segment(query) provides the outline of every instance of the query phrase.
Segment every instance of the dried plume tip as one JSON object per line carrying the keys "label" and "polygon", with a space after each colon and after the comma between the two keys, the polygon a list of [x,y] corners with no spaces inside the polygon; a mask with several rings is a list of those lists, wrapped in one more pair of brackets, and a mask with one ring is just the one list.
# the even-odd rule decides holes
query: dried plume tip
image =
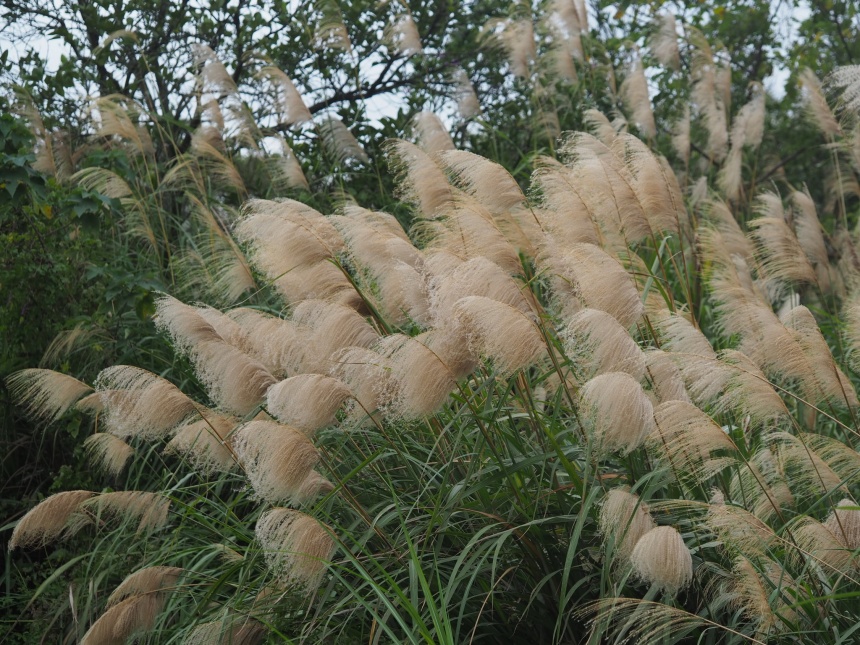
{"label": "dried plume tip", "polygon": [[10,390],[13,400],[24,407],[29,415],[37,420],[49,423],[56,421],[79,399],[92,391],[91,387],[70,376],[47,369],[26,369],[14,373],[5,380]]}
{"label": "dried plume tip", "polygon": [[860,509],[855,501],[849,498],[845,498],[840,501],[827,519],[824,524],[848,550],[855,551],[860,548]]}
{"label": "dried plume tip", "polygon": [[167,524],[170,505],[170,499],[159,493],[136,491],[116,491],[118,492],[103,493],[84,501],[80,507],[96,517],[121,518],[132,523],[137,522],[136,532],[141,533],[161,528]]}
{"label": "dried plume tip", "polygon": [[179,427],[164,451],[170,453],[180,453],[190,460],[194,467],[205,473],[219,473],[229,471],[237,462],[230,445],[232,432],[239,423],[239,419],[206,411],[200,419],[193,419]]}
{"label": "dried plume tip", "polygon": [[598,453],[617,451],[626,454],[638,447],[653,430],[653,405],[635,378],[623,372],[610,372],[596,376],[583,385],[580,394],[580,409],[583,415],[585,425],[589,432]]}
{"label": "dried plume tip", "polygon": [[617,320],[609,314],[595,309],[583,309],[572,317],[563,334],[565,349],[572,361],[577,372],[586,380],[596,375],[609,372],[626,372],[638,381],[642,377],[645,368],[644,355],[639,346]]}
{"label": "dried plume tip", "polygon": [[9,551],[19,547],[42,547],[51,542],[74,534],[90,521],[88,516],[80,511],[81,503],[93,497],[96,493],[78,490],[58,493],[49,497],[30,510],[16,525],[9,542]]}
{"label": "dried plume tip", "polygon": [[164,566],[150,566],[129,574],[111,594],[107,601],[107,607],[113,606],[129,597],[138,596],[171,589],[175,586],[184,570],[178,567]]}
{"label": "dried plume tip", "polygon": [[337,412],[351,395],[351,391],[344,383],[335,378],[318,374],[301,374],[284,380],[271,387],[267,393],[267,407],[270,413],[281,422],[297,429],[312,437],[317,430],[333,423]]}
{"label": "dried plume tip", "polygon": [[111,607],[94,623],[82,638],[81,645],[91,645],[118,644],[125,643],[134,636],[151,631],[155,628],[158,617],[163,608],[165,600],[165,593],[151,593],[140,595],[134,595]]}
{"label": "dried plume tip", "polygon": [[95,433],[84,442],[84,446],[92,460],[104,471],[114,476],[119,476],[134,453],[133,449],[121,439],[107,433]]}
{"label": "dried plume tip", "polygon": [[319,461],[319,454],[308,438],[301,431],[273,422],[260,420],[249,422],[238,431],[233,441],[234,448],[239,459],[255,492],[260,498],[273,503],[285,501],[290,502],[296,501],[303,484]]}
{"label": "dried plume tip", "polygon": [[282,583],[289,586],[297,585],[309,592],[313,591],[320,583],[335,546],[329,529],[312,517],[295,510],[283,508],[276,508],[266,512],[258,521],[255,530],[256,537],[263,547],[267,564]]}
{"label": "dried plume tip", "polygon": [[616,556],[623,562],[627,562],[636,544],[640,538],[656,526],[649,512],[648,506],[636,495],[629,492],[626,488],[613,488],[607,493],[602,505],[599,518],[600,532],[604,535],[604,539],[613,539]]}
{"label": "dried plume tip", "polygon": [[691,583],[693,577],[692,556],[678,531],[671,526],[659,526],[649,531],[638,540],[631,555],[631,562],[636,573],[643,581],[658,587],[669,595],[675,595]]}

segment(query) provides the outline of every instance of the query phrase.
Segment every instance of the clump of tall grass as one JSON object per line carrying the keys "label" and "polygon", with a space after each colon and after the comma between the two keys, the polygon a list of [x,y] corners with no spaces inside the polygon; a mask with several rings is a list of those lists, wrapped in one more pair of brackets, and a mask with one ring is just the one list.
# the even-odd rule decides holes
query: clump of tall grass
{"label": "clump of tall grass", "polygon": [[[239,307],[222,311],[163,295],[158,301],[155,325],[189,361],[198,390],[131,366],[108,367],[91,386],[55,372],[28,369],[9,380],[17,397],[36,417],[53,422],[73,406],[94,418],[94,459],[116,477],[128,469],[127,482],[164,483],[163,490],[71,491],[50,496],[16,524],[11,548],[38,547],[88,529],[102,538],[90,548],[88,576],[103,566],[128,566],[130,575],[102,602],[108,580],[96,574],[83,642],[121,642],[143,632],[194,642],[259,642],[267,633],[323,642],[385,637],[395,642],[459,642],[480,638],[567,642],[583,634],[642,642],[680,642],[691,634],[721,642],[798,642],[817,637],[849,637],[860,614],[856,551],[860,543],[856,390],[821,321],[835,320],[844,300],[849,320],[856,323],[854,241],[845,229],[826,237],[807,194],[794,191],[788,211],[777,192],[760,192],[746,200],[736,157],[761,140],[763,96],[739,110],[731,129],[726,66],[701,35],[690,28],[686,44],[692,58],[694,113],[704,127],[708,160],[721,166],[716,193],[691,209],[666,158],[594,113],[598,134],[566,134],[556,159],[541,159],[526,191],[501,164],[453,147],[427,113],[416,124],[420,146],[397,140],[388,146],[416,224],[407,232],[392,216],[348,205],[327,216],[297,201],[250,200],[233,230],[256,274],[271,283],[281,300],[279,315]],[[516,76],[529,77],[538,54],[529,17],[491,23]],[[656,135],[643,69],[637,57],[621,89],[631,117],[646,138]],[[341,121],[320,124],[322,141],[341,164],[367,161],[365,154]],[[319,46],[350,47],[337,12],[328,12],[318,28]],[[288,80],[271,70],[290,121],[306,118]],[[675,65],[674,22],[664,18],[655,55]],[[120,130],[148,155],[114,107],[105,105],[103,137]],[[406,52],[420,49],[405,17],[388,36]],[[225,293],[243,293],[247,274],[218,271]],[[579,38],[585,13],[564,13],[566,39]],[[203,79],[234,92],[210,56]],[[126,562],[117,558],[114,547],[133,533],[137,544]],[[816,86],[809,82],[812,112],[822,118]],[[858,336],[852,323],[844,343],[855,352]],[[206,147],[209,164],[225,162]],[[841,133],[824,119],[828,137]]]}

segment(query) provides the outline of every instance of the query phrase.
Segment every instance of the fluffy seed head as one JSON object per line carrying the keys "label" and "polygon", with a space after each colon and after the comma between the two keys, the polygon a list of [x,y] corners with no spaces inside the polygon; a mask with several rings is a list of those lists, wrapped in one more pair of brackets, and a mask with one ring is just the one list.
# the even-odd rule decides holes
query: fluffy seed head
{"label": "fluffy seed head", "polygon": [[594,442],[596,451],[600,453],[619,451],[625,454],[637,448],[654,429],[652,403],[636,380],[625,372],[609,372],[597,376],[585,383],[580,392],[580,407],[587,428]]}
{"label": "fluffy seed head", "polygon": [[135,635],[151,631],[155,626],[158,615],[163,608],[165,599],[163,593],[150,593],[152,594],[134,595],[111,607],[94,623],[82,638],[81,645],[111,645],[125,643]]}
{"label": "fluffy seed head", "polygon": [[89,523],[89,518],[80,511],[81,504],[95,495],[94,492],[77,490],[58,493],[47,498],[28,512],[16,525],[9,542],[9,551],[19,547],[42,547],[53,541],[73,534]]}
{"label": "fluffy seed head", "polygon": [[311,436],[319,429],[334,422],[336,412],[351,395],[349,388],[342,382],[334,378],[318,374],[301,374],[284,380],[272,386],[267,393],[267,408],[280,422],[293,427]]}
{"label": "fluffy seed head", "polygon": [[165,449],[168,453],[173,452],[180,453],[190,460],[194,467],[205,473],[220,473],[229,471],[236,464],[236,459],[229,445],[231,432],[240,423],[237,418],[218,414],[206,410],[201,419],[193,419],[179,427]]}
{"label": "fluffy seed head", "polygon": [[95,433],[84,442],[84,446],[92,460],[105,472],[115,476],[120,474],[135,451],[122,440],[110,434],[104,433]]}
{"label": "fluffy seed head", "polygon": [[847,548],[854,551],[860,548],[860,510],[857,503],[853,500],[849,498],[845,498],[838,503],[824,524],[837,539]]}
{"label": "fluffy seed head", "polygon": [[308,438],[301,431],[273,422],[260,420],[249,422],[236,433],[233,443],[237,456],[245,469],[248,478],[256,494],[261,498],[271,503],[284,502],[293,502],[298,495],[303,484],[319,461],[319,454]]}
{"label": "fluffy seed head", "polygon": [[598,374],[610,372],[626,372],[638,381],[642,376],[645,366],[643,353],[639,346],[630,336],[625,328],[620,325],[616,319],[607,313],[593,309],[583,309],[572,317],[563,334],[566,352],[571,359],[577,372],[586,380]]}
{"label": "fluffy seed head", "polygon": [[643,581],[657,586],[671,596],[692,583],[693,573],[691,554],[678,531],[671,526],[659,526],[649,531],[639,539],[632,552],[631,559],[635,572]]}
{"label": "fluffy seed head", "polygon": [[107,601],[107,607],[113,606],[129,597],[142,595],[170,589],[176,584],[183,571],[183,568],[166,566],[153,566],[141,569],[127,576],[111,594]]}
{"label": "fluffy seed head", "polygon": [[6,382],[14,400],[20,405],[24,406],[30,416],[46,423],[51,423],[58,419],[80,398],[92,391],[91,387],[70,376],[47,369],[26,369],[14,373],[7,378]]}
{"label": "fluffy seed head", "polygon": [[615,542],[615,554],[624,562],[628,561],[634,547],[640,538],[656,526],[649,512],[648,506],[637,496],[631,493],[625,488],[614,488],[607,493],[600,511],[599,522],[600,530],[605,539],[613,538]]}
{"label": "fluffy seed head", "polygon": [[266,561],[269,567],[283,584],[300,586],[310,593],[319,585],[335,546],[328,529],[319,523],[315,518],[297,511],[285,508],[275,508],[265,513],[258,521],[255,530],[256,537],[263,547]]}

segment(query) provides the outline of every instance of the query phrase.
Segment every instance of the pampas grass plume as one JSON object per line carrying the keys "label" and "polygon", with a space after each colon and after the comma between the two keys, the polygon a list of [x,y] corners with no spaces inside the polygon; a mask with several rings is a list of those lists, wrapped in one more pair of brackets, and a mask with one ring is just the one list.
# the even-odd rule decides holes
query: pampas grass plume
{"label": "pampas grass plume", "polygon": [[649,531],[638,540],[631,555],[631,562],[638,577],[650,584],[655,585],[669,595],[675,595],[692,582],[693,572],[691,554],[678,531],[671,526],[659,526]]}
{"label": "pampas grass plume", "polygon": [[600,510],[599,521],[599,528],[605,539],[611,537],[616,541],[614,546],[616,556],[625,562],[629,560],[635,546],[640,538],[656,526],[649,512],[648,506],[637,496],[631,493],[625,488],[614,488],[607,493]]}
{"label": "pampas grass plume", "polygon": [[318,374],[301,374],[276,383],[267,391],[267,408],[281,423],[291,426],[311,437],[319,429],[334,422],[336,413],[351,395],[350,389],[342,382],[334,378]]}
{"label": "pampas grass plume", "polygon": [[124,469],[134,452],[132,448],[122,440],[110,434],[104,433],[96,433],[86,439],[84,446],[93,461],[97,463],[101,469],[113,476],[118,476]]}
{"label": "pampas grass plume", "polygon": [[172,588],[176,583],[184,570],[178,567],[162,566],[153,566],[140,569],[127,576],[111,594],[108,598],[107,603],[108,608],[113,606],[129,597],[143,595],[165,590]]}
{"label": "pampas grass plume", "polygon": [[18,548],[42,547],[55,540],[72,535],[88,523],[90,518],[79,512],[82,503],[93,497],[95,493],[88,491],[79,490],[58,493],[49,497],[30,510],[17,524],[14,529],[8,545],[9,551]]}
{"label": "pampas grass plume", "polygon": [[92,391],[92,387],[70,376],[49,369],[26,369],[15,372],[5,380],[14,400],[25,408],[30,416],[47,424],[56,421],[80,398]]}
{"label": "pampas grass plume", "polygon": [[590,432],[597,453],[616,451],[627,454],[642,444],[644,440],[653,430],[653,405],[635,378],[623,372],[609,372],[597,376],[585,383],[580,391],[580,408],[587,428]]}
{"label": "pampas grass plume", "polygon": [[264,513],[258,521],[255,530],[256,537],[264,549],[267,564],[284,585],[299,585],[307,592],[312,592],[319,585],[335,546],[329,530],[314,518],[301,512],[285,508],[275,508]]}

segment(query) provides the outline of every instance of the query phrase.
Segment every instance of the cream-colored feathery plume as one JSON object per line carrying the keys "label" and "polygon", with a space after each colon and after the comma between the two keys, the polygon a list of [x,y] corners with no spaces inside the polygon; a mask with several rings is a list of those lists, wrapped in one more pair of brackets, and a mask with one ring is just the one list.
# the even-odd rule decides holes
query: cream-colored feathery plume
{"label": "cream-colored feathery plume", "polygon": [[583,112],[583,119],[585,124],[592,133],[604,144],[611,147],[615,141],[618,133],[612,123],[603,113],[596,109],[588,109]]}
{"label": "cream-colored feathery plume", "polygon": [[429,292],[430,319],[436,327],[443,327],[452,319],[454,306],[457,301],[467,296],[483,296],[508,305],[526,314],[533,312],[527,289],[512,278],[500,267],[484,257],[477,257],[442,271],[430,277]]}
{"label": "cream-colored feathery plume", "polygon": [[98,98],[93,102],[91,111],[98,115],[95,125],[97,137],[108,138],[117,137],[127,144],[127,149],[131,154],[150,158],[154,153],[154,146],[146,128],[137,124],[142,110],[137,104],[125,97],[118,95],[111,95]]}
{"label": "cream-colored feathery plume", "polygon": [[311,342],[313,330],[305,326],[251,308],[236,308],[227,313],[244,331],[244,349],[251,356],[261,362],[272,375],[278,378],[304,372],[314,360]]}
{"label": "cream-colored feathery plume", "polygon": [[637,576],[647,583],[658,587],[669,595],[675,595],[692,582],[693,572],[691,554],[679,532],[671,526],[659,526],[645,533],[637,542],[629,559]]}
{"label": "cream-colored feathery plume", "polygon": [[571,0],[552,0],[550,7],[549,20],[554,39],[560,41],[571,57],[581,61],[584,57],[581,39],[582,32],[587,29],[587,17],[584,13],[584,4]]}
{"label": "cream-colored feathery plume", "polygon": [[765,90],[760,82],[754,81],[751,85],[751,100],[743,106],[739,112],[737,118],[738,122],[744,126],[744,145],[757,149],[760,145],[763,137],[765,124],[766,108],[765,102],[766,96]]}
{"label": "cream-colored feathery plume", "polygon": [[283,584],[300,586],[307,592],[314,591],[321,581],[328,563],[334,551],[335,544],[331,536],[331,530],[309,515],[288,508],[275,508],[264,513],[258,521],[255,530],[255,535],[263,548],[267,565]]}
{"label": "cream-colored feathery plume", "polygon": [[[225,187],[231,187],[235,190],[244,198],[248,193],[241,174],[233,162],[223,150],[223,141],[219,141],[220,146],[212,145],[203,132],[199,132],[192,138],[191,151],[199,166],[199,171],[214,182]],[[208,128],[208,131],[217,133],[220,140],[220,133],[213,128]]]}
{"label": "cream-colored feathery plume", "polygon": [[687,26],[688,39],[693,46],[692,68],[694,80],[692,98],[698,112],[703,116],[705,126],[708,132],[707,153],[713,160],[720,161],[726,157],[728,138],[726,108],[719,81],[721,66],[716,62],[712,48],[701,32],[694,28]]}
{"label": "cream-colored feathery plume", "polygon": [[[511,231],[504,229],[516,226],[517,222],[510,222],[510,213],[522,208],[526,201],[525,195],[511,174],[502,166],[485,158],[470,152],[461,150],[449,150],[440,154],[439,158],[442,164],[454,177],[460,187],[473,197],[497,219],[500,228],[507,233],[521,237],[524,233]],[[524,239],[515,239],[518,245],[523,246]]]}
{"label": "cream-colored feathery plume", "polygon": [[202,317],[205,321],[211,325],[217,335],[225,342],[232,346],[247,352],[250,343],[245,330],[235,320],[219,310],[205,305],[198,305],[194,307],[197,314]]}
{"label": "cream-colored feathery plume", "polygon": [[623,238],[625,247],[652,235],[644,209],[633,188],[633,179],[621,159],[607,146],[591,135],[584,133],[575,133],[564,141],[559,152],[571,172],[578,197],[588,204],[594,220],[605,234],[612,233]]}
{"label": "cream-colored feathery plume", "polygon": [[860,403],[851,381],[837,365],[831,353],[827,342],[822,334],[814,317],[806,307],[799,305],[782,316],[781,321],[792,334],[805,355],[808,365],[808,371],[801,375],[801,384],[805,392],[816,401],[827,401],[837,406],[857,407]]}
{"label": "cream-colored feathery plume", "polygon": [[505,303],[482,296],[467,296],[457,301],[452,310],[453,317],[462,327],[475,354],[483,356],[491,360],[498,374],[505,377],[533,365],[546,354],[547,347],[535,321],[535,316]]}
{"label": "cream-colored feathery plume", "polygon": [[90,628],[81,640],[81,645],[100,645],[125,643],[134,636],[151,631],[155,628],[158,615],[163,609],[165,599],[163,593],[152,593],[132,596],[108,609],[99,618]]}
{"label": "cream-colored feathery plume", "polygon": [[632,493],[625,487],[611,489],[607,492],[602,504],[599,517],[599,524],[600,532],[604,537],[604,541],[613,540],[615,557],[623,562],[627,562],[638,540],[656,526],[649,512],[648,505],[640,500],[638,496]]}
{"label": "cream-colored feathery plume", "polygon": [[549,271],[555,296],[562,306],[562,316],[566,318],[582,307],[604,311],[616,319],[622,327],[628,328],[640,320],[644,310],[640,295],[630,275],[619,262],[595,245],[576,243],[563,250],[549,247],[539,258],[539,265]]}
{"label": "cream-colored feathery plume", "polygon": [[423,255],[409,240],[402,228],[392,216],[384,213],[378,213],[353,205],[344,207],[343,215],[330,217],[331,222],[342,235],[351,258],[357,263],[375,274],[388,262],[399,260],[417,269],[423,268]]}
{"label": "cream-colored feathery plume", "polygon": [[267,409],[279,421],[300,430],[310,437],[319,429],[334,423],[336,413],[351,395],[349,388],[342,382],[334,378],[318,374],[302,374],[285,379],[272,386],[267,393]]}
{"label": "cream-colored feathery plume", "polygon": [[39,421],[51,423],[59,419],[80,398],[93,391],[92,387],[70,376],[52,370],[31,368],[15,372],[6,379],[6,384],[15,402],[23,407],[29,416]]}
{"label": "cream-colored feathery plume", "polygon": [[145,532],[161,528],[167,524],[170,505],[170,499],[159,493],[136,491],[116,491],[118,492],[102,493],[82,502],[80,507],[97,518],[120,518],[132,522],[137,522],[136,533]]}
{"label": "cream-colored feathery plume", "polygon": [[333,491],[336,487],[330,481],[315,471],[312,471],[305,479],[299,487],[293,497],[294,503],[304,505],[312,502],[321,496],[327,495]]}
{"label": "cream-colored feathery plume", "polygon": [[784,402],[761,370],[748,356],[737,350],[725,350],[719,355],[723,365],[711,367],[716,371],[724,370],[723,392],[718,405],[719,412],[732,410],[749,416],[754,423],[770,424],[790,414]]}
{"label": "cream-colored feathery plume", "polygon": [[666,310],[648,315],[650,322],[659,333],[661,348],[670,352],[677,353],[690,354],[712,360],[716,360],[717,356],[710,342],[704,334],[691,323],[689,319],[679,314]]}
{"label": "cream-colored feathery plume", "polygon": [[384,38],[387,43],[392,47],[397,54],[407,57],[423,54],[424,50],[421,41],[418,29],[410,13],[404,12],[394,17],[392,21],[385,29]]}
{"label": "cream-colored feathery plume", "polygon": [[860,453],[837,439],[816,433],[803,433],[803,437],[805,442],[846,482],[856,481],[860,474]]}
{"label": "cream-colored feathery plume", "polygon": [[855,551],[860,548],[860,508],[856,502],[848,497],[840,501],[823,524],[849,551]]}
{"label": "cream-colored feathery plume", "polygon": [[428,111],[423,111],[416,114],[413,120],[413,132],[417,138],[419,147],[429,155],[455,149],[453,141],[447,129],[439,117],[435,113]]}
{"label": "cream-colored feathery plume", "polygon": [[642,141],[630,134],[620,133],[610,148],[623,162],[632,178],[632,187],[643,208],[649,225],[652,231],[671,231],[677,234],[690,229],[689,216],[684,205],[684,198],[674,173],[664,158],[655,156]]}
{"label": "cream-colored feathery plume", "polygon": [[542,60],[549,58],[549,68],[554,77],[572,84],[578,83],[578,73],[574,60],[583,60],[581,38],[578,33],[571,37],[565,37],[556,31],[552,39],[547,53],[542,56]]}
{"label": "cream-colored feathery plume", "polygon": [[198,405],[184,394],[180,389],[165,379],[145,370],[132,366],[119,365],[107,368],[98,374],[95,385],[104,412],[100,418],[110,433],[122,438],[137,436],[150,439],[164,436],[190,416],[198,412]]}
{"label": "cream-colored feathery plume", "polygon": [[536,169],[532,176],[532,186],[541,205],[538,215],[546,234],[547,239],[555,241],[562,248],[575,243],[586,243],[601,245],[601,237],[588,204],[579,194],[574,184],[575,180],[570,170],[555,160],[548,157],[542,157],[536,161]]}
{"label": "cream-colored feathery plume", "polygon": [[647,83],[642,62],[637,52],[620,87],[620,91],[622,99],[633,120],[637,125],[641,133],[649,140],[656,136],[656,125],[648,91]]}
{"label": "cream-colored feathery plume", "polygon": [[512,74],[517,77],[526,78],[530,77],[530,68],[536,57],[536,47],[534,30],[531,18],[512,19],[508,18],[502,19],[497,18],[489,20],[482,30],[482,36],[495,38],[506,54]]}
{"label": "cream-colored feathery plume", "polygon": [[806,68],[800,72],[799,81],[802,89],[805,106],[807,113],[811,119],[826,138],[831,141],[842,135],[842,130],[838,121],[829,106],[824,96],[820,81],[810,69]]}
{"label": "cream-colored feathery plume", "polygon": [[469,77],[465,70],[460,68],[455,70],[452,76],[455,87],[454,92],[454,97],[457,102],[458,110],[460,117],[467,120],[478,116],[482,113],[481,105],[477,95]]}
{"label": "cream-colored feathery plume", "polygon": [[798,242],[815,270],[819,285],[826,290],[830,285],[830,262],[825,239],[825,232],[821,225],[814,202],[806,189],[802,191],[795,191],[791,193],[792,211],[794,224]]}
{"label": "cream-colored feathery plume", "polygon": [[563,333],[565,349],[581,379],[585,381],[596,375],[609,372],[627,372],[637,381],[641,379],[645,368],[644,354],[638,345],[624,328],[610,314],[594,309],[583,309],[572,317]]}
{"label": "cream-colored feathery plume", "polygon": [[284,502],[293,503],[294,499],[299,493],[304,482],[319,461],[319,454],[314,446],[304,433],[296,429],[270,421],[259,420],[249,422],[237,431],[232,442],[235,451],[257,496],[270,503]]}
{"label": "cream-colored feathery plume", "polygon": [[782,468],[770,449],[766,447],[759,447],[745,463],[737,469],[729,483],[729,495],[737,502],[743,502],[747,510],[762,521],[770,521],[783,516],[783,509],[791,509],[795,504],[795,499],[789,488]]}
{"label": "cream-colored feathery plume", "polygon": [[836,491],[847,491],[841,476],[837,473],[807,444],[799,438],[786,432],[779,432],[770,434],[776,442],[775,447],[778,461],[781,468],[796,495],[817,497],[829,495]]}
{"label": "cream-colored feathery plume", "polygon": [[291,304],[310,298],[321,298],[357,304],[361,301],[352,285],[340,269],[330,261],[343,249],[343,241],[328,219],[304,204],[290,200],[275,202],[253,200],[245,205],[245,216],[236,229],[239,239],[250,243],[253,263],[272,280],[283,297]]}
{"label": "cream-colored feathery plume", "polygon": [[378,411],[382,404],[382,393],[388,389],[387,383],[390,373],[386,360],[379,354],[369,349],[358,347],[347,347],[332,356],[331,374],[348,386],[358,406],[350,412],[361,420],[370,419],[378,419]]}
{"label": "cream-colored feathery plume", "polygon": [[593,442],[594,450],[599,454],[617,451],[626,454],[639,447],[654,428],[652,403],[636,379],[623,372],[609,372],[598,375],[584,384],[580,391],[580,411],[587,431]]}
{"label": "cream-colored feathery plume", "polygon": [[287,74],[275,66],[265,66],[260,69],[260,76],[267,79],[275,88],[276,96],[276,103],[279,114],[279,123],[289,125],[312,121],[311,114],[294,84]]}
{"label": "cream-colored feathery plume", "polygon": [[155,321],[157,326],[168,333],[174,346],[178,351],[185,352],[191,351],[200,343],[223,340],[212,325],[201,314],[196,308],[186,304],[166,294],[162,294],[156,301],[156,312]]}
{"label": "cream-colored feathery plume", "polygon": [[370,164],[370,159],[355,137],[339,118],[329,115],[320,121],[318,127],[322,144],[327,153],[339,163],[344,164],[349,160],[357,161],[363,164]]}
{"label": "cream-colored feathery plume", "polygon": [[229,445],[231,432],[241,423],[238,418],[215,414],[210,411],[204,411],[201,419],[192,420],[180,426],[166,447],[165,452],[180,453],[192,463],[194,467],[203,472],[215,474],[229,471],[236,464],[236,459]]}
{"label": "cream-colored feathery plume", "polygon": [[447,399],[449,394],[455,389],[460,365],[467,365],[472,357],[468,351],[468,344],[462,336],[456,336],[446,329],[426,332],[414,337],[409,337],[398,334],[382,338],[376,349],[385,360],[390,369],[382,395],[383,411],[386,415],[395,418],[417,419],[434,413]]}
{"label": "cream-colored feathery plume", "polygon": [[260,645],[268,632],[267,628],[261,623],[251,618],[237,616],[204,623],[197,625],[186,639],[183,645]]}
{"label": "cream-colored feathery plume", "polygon": [[795,611],[791,607],[797,603],[800,590],[782,564],[771,560],[754,562],[744,557],[740,557],[735,560],[732,571],[731,588],[733,595],[731,605],[740,610],[756,627],[756,638],[767,639],[769,634],[789,629],[788,625],[793,625],[796,618]]}
{"label": "cream-colored feathery plume", "polygon": [[829,89],[843,90],[839,99],[841,109],[849,112],[860,113],[860,65],[843,65],[835,68],[826,79],[826,83]]}
{"label": "cream-colored feathery plume", "polygon": [[678,119],[673,124],[671,141],[674,151],[683,162],[685,166],[689,164],[690,152],[690,110],[689,105],[685,105]]}
{"label": "cream-colored feathery plume", "polygon": [[806,516],[801,516],[791,527],[791,531],[798,548],[795,552],[795,558],[800,564],[809,560],[804,554],[809,554],[821,567],[823,573],[829,577],[834,577],[834,573],[839,574],[850,574],[856,570],[856,560],[851,549],[847,548],[842,540],[836,536],[841,536],[840,532],[835,533],[826,525]]}
{"label": "cream-colored feathery plume", "polygon": [[651,40],[650,48],[653,55],[663,66],[675,70],[680,70],[680,57],[675,17],[670,13],[663,13],[656,17],[657,29]]}
{"label": "cream-colored feathery plume", "polygon": [[117,476],[122,472],[134,452],[132,448],[122,440],[108,433],[95,433],[86,439],[84,446],[91,461],[95,462],[99,468],[110,475]]}
{"label": "cream-colored feathery plume", "polygon": [[737,464],[739,459],[735,445],[719,425],[697,407],[684,401],[667,401],[654,408],[655,431],[648,438],[651,448],[663,457],[666,464],[679,479],[688,478],[700,484],[727,467]]}
{"label": "cream-colored feathery plume", "polygon": [[173,589],[177,583],[184,570],[180,567],[160,566],[152,566],[140,569],[128,575],[112,593],[107,600],[106,607],[109,608],[130,597],[144,595]]}
{"label": "cream-colored feathery plume", "polygon": [[760,266],[769,279],[791,282],[810,283],[814,284],[816,279],[815,273],[794,233],[787,224],[781,199],[776,193],[766,192],[756,197],[756,211],[760,216],[748,222],[755,244]]}
{"label": "cream-colored feathery plume", "polygon": [[727,254],[740,256],[749,263],[754,255],[754,247],[739,225],[730,207],[723,201],[714,197],[705,200],[702,204],[702,212],[709,224],[713,226],[720,232],[722,245]]}
{"label": "cream-colored feathery plume", "polygon": [[78,490],[58,493],[50,496],[29,511],[19,520],[14,529],[8,545],[9,551],[18,548],[44,547],[47,543],[73,535],[91,521],[88,516],[80,511],[81,504],[97,494],[89,491]]}
{"label": "cream-colored feathery plume", "polygon": [[425,250],[444,250],[465,260],[477,257],[484,257],[496,263],[511,275],[521,273],[522,269],[519,254],[508,236],[501,230],[499,223],[489,211],[476,200],[463,197],[451,205],[434,236],[429,242]]}
{"label": "cream-colored feathery plume", "polygon": [[195,64],[199,69],[199,81],[202,85],[202,91],[219,95],[235,94],[238,90],[234,80],[216,54],[211,48],[201,43],[192,44],[192,52]]}
{"label": "cream-colored feathery plume", "polygon": [[278,141],[282,153],[268,155],[264,157],[271,176],[273,185],[280,193],[295,188],[302,188],[309,191],[310,186],[302,168],[294,152],[283,136],[277,134],[274,138]]}
{"label": "cream-colored feathery plume", "polygon": [[380,337],[367,320],[352,308],[344,305],[317,300],[305,300],[293,310],[293,322],[312,330],[312,343],[317,365],[321,366],[326,373],[331,367],[331,356],[337,351],[348,346],[369,347]]}
{"label": "cream-colored feathery plume", "polygon": [[436,217],[442,208],[452,201],[454,193],[443,171],[431,157],[419,147],[403,140],[395,139],[386,144],[386,149],[389,155],[389,162],[398,180],[398,189],[400,198],[416,207],[423,218],[430,219]]}
{"label": "cream-colored feathery plume", "polygon": [[705,521],[706,525],[732,553],[739,553],[748,558],[764,556],[767,552],[778,540],[777,536],[771,528],[760,519],[741,506],[720,503],[710,505]]}
{"label": "cream-colored feathery plume", "polygon": [[315,48],[325,50],[325,49],[342,51],[348,54],[352,54],[352,47],[346,26],[344,22],[341,10],[336,0],[317,0],[315,8],[320,13],[314,32],[313,44]]}
{"label": "cream-colored feathery plume", "polygon": [[721,190],[726,199],[732,202],[737,202],[741,197],[743,186],[742,177],[743,145],[736,143],[733,135],[732,144],[724,163],[717,176],[717,184]]}
{"label": "cream-colored feathery plume", "polygon": [[685,386],[685,382],[681,372],[670,354],[658,349],[652,349],[644,352],[645,360],[645,377],[651,385],[652,390],[659,403],[672,400],[691,402]]}

